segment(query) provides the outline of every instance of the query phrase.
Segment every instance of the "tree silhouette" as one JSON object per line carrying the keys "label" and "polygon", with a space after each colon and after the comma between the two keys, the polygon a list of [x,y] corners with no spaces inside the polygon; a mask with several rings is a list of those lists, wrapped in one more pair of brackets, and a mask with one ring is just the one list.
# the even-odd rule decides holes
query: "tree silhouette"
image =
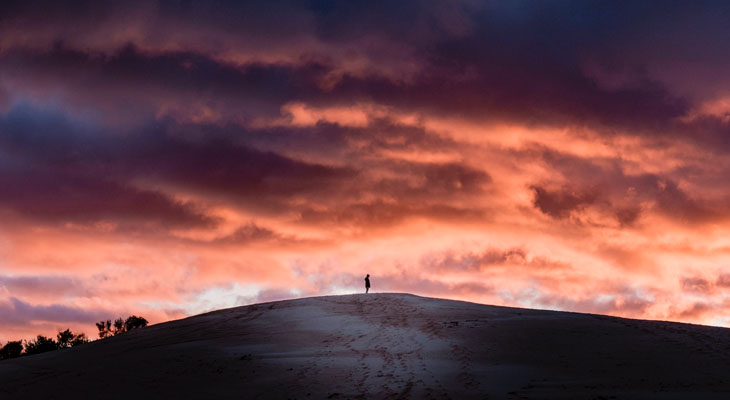
{"label": "tree silhouette", "polygon": [[49,338],[42,335],[38,335],[36,339],[30,341],[26,341],[25,346],[25,354],[31,355],[59,349],[58,348],[58,344],[53,338]]}
{"label": "tree silhouette", "polygon": [[114,336],[139,328],[146,327],[148,322],[145,318],[133,315],[131,315],[126,320],[120,317],[113,322],[110,320],[96,322],[99,338],[103,339],[107,337]]}
{"label": "tree silhouette", "polygon": [[19,357],[22,353],[23,349],[22,341],[8,341],[0,350],[0,359],[7,359]]}
{"label": "tree silhouette", "polygon": [[67,330],[57,333],[57,342],[58,348],[67,348],[86,343],[88,342],[88,339],[84,333],[75,334],[69,330],[71,329],[65,329]]}
{"label": "tree silhouette", "polygon": [[105,321],[101,321],[96,323],[96,325],[99,331],[98,334],[101,339],[108,337],[112,335],[112,331],[111,328],[112,324],[111,320],[107,320]]}
{"label": "tree silhouette", "polygon": [[114,325],[113,334],[116,335],[120,334],[126,331],[125,328],[124,321],[125,320],[120,317],[114,321]]}
{"label": "tree silhouette", "polygon": [[75,335],[72,341],[71,342],[71,347],[83,344],[90,342],[89,341],[88,337],[83,333],[82,333]]}
{"label": "tree silhouette", "polygon": [[126,319],[124,323],[125,327],[126,330],[129,331],[133,329],[145,327],[147,326],[148,322],[145,318],[136,316],[135,315],[131,315]]}
{"label": "tree silhouette", "polygon": [[71,347],[71,342],[74,338],[74,334],[69,330],[71,329],[66,329],[66,330],[58,333],[57,336],[57,343],[59,348],[66,348]]}
{"label": "tree silhouette", "polygon": [[31,355],[61,349],[68,348],[87,343],[90,341],[84,333],[74,334],[69,328],[64,331],[59,331],[56,337],[56,340],[39,334],[34,340],[26,341],[10,341],[0,348],[0,359],[6,359],[18,357],[22,355]]}

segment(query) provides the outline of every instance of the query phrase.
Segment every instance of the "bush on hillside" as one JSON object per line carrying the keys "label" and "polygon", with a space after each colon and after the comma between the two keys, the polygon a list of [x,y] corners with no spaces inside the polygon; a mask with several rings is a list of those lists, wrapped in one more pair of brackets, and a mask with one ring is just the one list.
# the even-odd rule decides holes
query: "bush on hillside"
{"label": "bush on hillside", "polygon": [[38,335],[36,339],[25,342],[25,354],[29,355],[42,353],[44,352],[56,350],[58,349],[58,344],[53,338],[49,338],[42,335]]}
{"label": "bush on hillside", "polygon": [[105,321],[101,321],[96,323],[97,328],[99,332],[98,331],[99,338],[101,338],[102,339],[112,335],[112,324],[111,320],[107,320]]}
{"label": "bush on hillside", "polygon": [[55,339],[42,335],[38,335],[35,339],[28,341],[10,341],[0,348],[0,360],[15,358],[24,355],[28,355],[37,354],[60,349],[68,348],[87,343],[90,341],[84,333],[74,334],[69,328],[64,331],[59,331]]}
{"label": "bush on hillside", "polygon": [[78,345],[86,343],[89,341],[84,333],[74,334],[70,329],[66,329],[66,330],[58,333],[56,341],[59,348],[69,348]]}
{"label": "bush on hillside", "polygon": [[20,356],[23,350],[23,346],[22,341],[8,341],[0,350],[0,359],[6,359],[15,358]]}
{"label": "bush on hillside", "polygon": [[118,335],[122,333],[130,331],[134,329],[145,327],[147,326],[148,322],[145,318],[131,315],[126,320],[120,317],[113,322],[110,320],[96,322],[99,338],[104,338]]}
{"label": "bush on hillside", "polygon": [[134,329],[145,327],[147,326],[148,322],[145,318],[132,315],[126,319],[124,324],[127,331]]}

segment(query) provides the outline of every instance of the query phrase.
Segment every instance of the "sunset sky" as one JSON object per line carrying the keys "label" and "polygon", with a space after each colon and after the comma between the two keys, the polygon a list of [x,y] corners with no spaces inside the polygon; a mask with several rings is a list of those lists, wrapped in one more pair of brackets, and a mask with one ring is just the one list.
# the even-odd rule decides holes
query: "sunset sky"
{"label": "sunset sky", "polygon": [[220,308],[297,297],[361,292],[368,272],[375,292],[401,292],[493,304],[730,326],[730,3],[606,1],[268,1],[263,2],[177,1],[2,2],[0,6],[0,343],[69,328],[96,336],[94,321],[136,314],[154,323]]}

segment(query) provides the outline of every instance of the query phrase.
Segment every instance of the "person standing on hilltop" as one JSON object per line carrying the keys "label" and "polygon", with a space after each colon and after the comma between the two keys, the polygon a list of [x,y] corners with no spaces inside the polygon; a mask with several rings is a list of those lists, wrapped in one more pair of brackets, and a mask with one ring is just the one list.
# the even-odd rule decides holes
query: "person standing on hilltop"
{"label": "person standing on hilltop", "polygon": [[367,275],[364,280],[365,280],[366,295],[368,293],[370,286],[369,274],[367,274]]}

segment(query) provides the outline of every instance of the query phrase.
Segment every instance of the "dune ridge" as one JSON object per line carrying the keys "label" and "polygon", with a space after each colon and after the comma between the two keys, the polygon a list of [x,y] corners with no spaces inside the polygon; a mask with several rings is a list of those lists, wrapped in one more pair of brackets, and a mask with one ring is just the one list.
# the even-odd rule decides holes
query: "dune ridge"
{"label": "dune ridge", "polygon": [[178,396],[183,398],[268,399],[428,399],[671,399],[678,398],[725,399],[730,391],[730,329],[657,321],[635,320],[598,315],[502,307],[392,293],[375,293],[298,299],[231,308],[156,325],[75,348],[0,362],[0,399],[131,398],[154,398]]}

